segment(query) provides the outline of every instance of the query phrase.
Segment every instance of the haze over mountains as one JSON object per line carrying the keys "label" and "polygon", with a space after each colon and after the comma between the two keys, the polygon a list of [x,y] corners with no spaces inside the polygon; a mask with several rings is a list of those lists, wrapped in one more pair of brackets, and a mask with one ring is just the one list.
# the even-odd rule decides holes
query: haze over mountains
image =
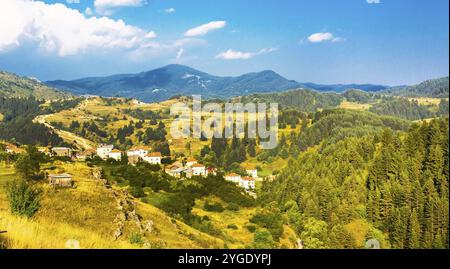
{"label": "haze over mountains", "polygon": [[257,93],[278,92],[290,89],[301,88],[313,89],[319,91],[342,92],[350,88],[355,88],[367,91],[371,91],[375,92],[387,89],[387,86],[366,84],[361,85],[357,84],[343,85],[323,85],[311,83],[300,83],[296,81],[287,79],[273,71],[269,70],[241,75],[236,77],[223,77],[211,75],[183,65],[167,65],[167,66],[149,71],[136,74],[123,74],[104,77],[95,77],[85,78],[69,81],[58,80],[45,82],[50,86],[68,91],[77,94],[81,94],[108,96],[120,96],[136,98],[147,102],[164,100],[176,95],[186,95],[199,94],[206,98],[226,98]]}
{"label": "haze over mountains", "polygon": [[346,84],[324,85],[312,83],[300,83],[293,80],[289,80],[270,70],[246,74],[236,77],[223,77],[211,75],[186,66],[178,65],[169,65],[164,67],[149,71],[136,74],[126,74],[103,77],[93,77],[67,81],[60,80],[43,83],[34,78],[22,77],[8,72],[0,71],[0,96],[17,97],[33,96],[39,99],[52,99],[63,98],[73,95],[94,95],[110,97],[118,96],[138,99],[147,102],[155,102],[169,99],[174,96],[181,95],[189,96],[195,94],[199,94],[206,98],[228,98],[236,96],[244,96],[262,93],[277,93],[295,89],[308,89],[320,92],[343,93],[351,89],[358,89],[366,92],[409,97],[424,97],[449,98],[449,77],[428,80],[416,85],[391,87],[371,84]]}

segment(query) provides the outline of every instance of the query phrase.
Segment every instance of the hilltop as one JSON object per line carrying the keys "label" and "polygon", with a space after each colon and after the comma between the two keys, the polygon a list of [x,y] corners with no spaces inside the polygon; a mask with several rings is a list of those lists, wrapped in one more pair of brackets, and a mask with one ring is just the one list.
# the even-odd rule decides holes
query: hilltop
{"label": "hilltop", "polygon": [[449,77],[442,77],[444,78],[432,79],[423,82],[416,85],[408,86],[394,87],[386,91],[386,93],[399,96],[416,97],[424,97],[445,98],[449,98]]}
{"label": "hilltop", "polygon": [[21,77],[11,73],[0,71],[0,97],[4,96],[7,97],[19,97],[21,98],[33,96],[37,99],[41,99],[50,100],[66,98],[72,96],[72,94],[55,89],[48,86],[33,78]]}
{"label": "hilltop", "polygon": [[215,76],[192,68],[187,66],[171,64],[160,68],[145,72],[134,74],[123,74],[104,77],[95,77],[85,78],[69,81],[58,80],[45,82],[50,86],[58,88],[77,94],[84,94],[104,96],[118,96],[135,98],[146,102],[166,100],[175,95],[188,95],[199,94],[206,98],[227,98],[258,93],[278,92],[296,88],[310,88],[319,91],[324,91],[341,92],[349,88],[356,88],[369,91],[376,91],[386,89],[386,86],[372,85],[368,84],[362,85],[357,84],[343,85],[324,85],[308,83],[303,84],[293,80],[289,80],[271,70],[266,70],[259,72],[249,73],[235,77],[225,77]]}

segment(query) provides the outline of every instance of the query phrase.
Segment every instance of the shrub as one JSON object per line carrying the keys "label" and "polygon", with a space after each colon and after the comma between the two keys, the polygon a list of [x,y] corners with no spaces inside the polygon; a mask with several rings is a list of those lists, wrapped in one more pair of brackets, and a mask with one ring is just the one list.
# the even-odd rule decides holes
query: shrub
{"label": "shrub", "polygon": [[256,226],[251,224],[249,224],[245,226],[249,232],[254,233],[256,230]]}
{"label": "shrub", "polygon": [[130,236],[130,240],[129,238],[131,244],[142,245],[144,244],[144,241],[141,235],[141,234],[138,233],[134,233]]}
{"label": "shrub", "polygon": [[274,248],[275,244],[274,239],[273,241],[272,234],[266,229],[259,229],[255,232],[254,236],[253,247],[256,249],[270,249]]}
{"label": "shrub", "polygon": [[138,198],[144,197],[145,195],[144,191],[142,187],[136,186],[137,187],[132,187],[130,191],[130,193],[133,197]]}
{"label": "shrub", "polygon": [[10,206],[11,213],[28,217],[32,217],[38,210],[40,206],[40,199],[41,189],[37,188],[31,184],[24,180],[19,180],[8,184],[7,189],[7,194]]}
{"label": "shrub", "polygon": [[211,212],[223,212],[224,210],[223,206],[219,203],[216,202],[212,203],[209,202],[205,202],[204,207],[203,205],[204,210]]}
{"label": "shrub", "polygon": [[234,224],[230,224],[226,227],[230,229],[237,230],[238,228],[238,226]]}
{"label": "shrub", "polygon": [[234,211],[239,211],[240,208],[238,204],[234,203],[230,203],[227,207],[227,210]]}

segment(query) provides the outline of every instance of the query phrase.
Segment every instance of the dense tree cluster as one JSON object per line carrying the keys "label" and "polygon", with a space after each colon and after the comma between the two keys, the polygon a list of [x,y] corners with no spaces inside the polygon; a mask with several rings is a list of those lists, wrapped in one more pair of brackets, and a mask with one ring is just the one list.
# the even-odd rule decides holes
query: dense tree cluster
{"label": "dense tree cluster", "polygon": [[0,139],[9,140],[13,140],[22,144],[39,145],[45,146],[50,145],[54,146],[59,145],[63,145],[64,143],[62,139],[50,129],[43,125],[33,122],[33,119],[40,114],[46,113],[40,108],[42,102],[38,101],[33,98],[4,98],[0,97],[0,113],[2,113],[4,117],[0,124]]}
{"label": "dense tree cluster", "polygon": [[[289,163],[288,168],[282,171],[276,180],[264,183],[260,198],[261,204],[267,204],[275,199],[280,209],[286,214],[289,224],[296,229],[306,248],[347,248],[364,247],[364,241],[370,238],[375,238],[381,242],[382,247],[403,248],[448,248],[449,209],[448,198],[448,140],[449,139],[448,118],[412,126],[407,132],[394,132],[388,128],[373,134],[357,137],[348,137],[333,144],[322,144],[318,150],[300,153],[298,159]],[[359,229],[365,230],[365,235],[361,238],[354,232]]]}
{"label": "dense tree cluster", "polygon": [[402,98],[393,98],[386,101],[384,101],[373,105],[369,110],[374,113],[381,115],[393,116],[410,120],[417,120],[431,118],[437,116],[444,115],[448,115],[448,111],[443,111],[439,110],[438,113],[432,111],[431,106],[420,105],[416,100],[410,100]]}

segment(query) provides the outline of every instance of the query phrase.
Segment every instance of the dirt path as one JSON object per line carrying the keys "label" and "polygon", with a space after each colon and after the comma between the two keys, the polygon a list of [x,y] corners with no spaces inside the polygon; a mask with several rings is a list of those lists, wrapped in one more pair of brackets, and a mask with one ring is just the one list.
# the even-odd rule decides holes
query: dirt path
{"label": "dirt path", "polygon": [[[46,115],[40,115],[36,117],[33,121],[44,125],[52,129],[63,139],[67,142],[73,144],[75,144],[79,149],[84,150],[92,150],[96,148],[96,147],[95,143],[89,140],[70,132],[56,128],[47,122],[47,118],[53,114],[48,114]],[[80,108],[85,106],[86,105],[83,101],[78,108],[75,109],[80,109]]]}

